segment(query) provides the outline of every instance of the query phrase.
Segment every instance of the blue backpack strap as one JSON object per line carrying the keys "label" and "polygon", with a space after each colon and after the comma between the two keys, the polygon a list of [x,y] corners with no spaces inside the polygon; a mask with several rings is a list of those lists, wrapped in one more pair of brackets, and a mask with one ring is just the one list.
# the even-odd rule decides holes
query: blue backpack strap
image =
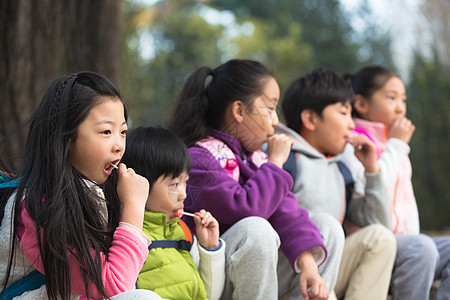
{"label": "blue backpack strap", "polygon": [[7,288],[5,290],[0,299],[1,300],[9,300],[14,298],[14,297],[22,295],[24,292],[34,290],[40,288],[45,282],[45,276],[37,270],[35,270],[12,284]]}
{"label": "blue backpack strap", "polygon": [[345,182],[346,202],[346,207],[348,207],[350,202],[351,198],[354,188],[354,180],[350,170],[348,168],[342,161],[337,161],[337,164],[340,171],[343,176]]}
{"label": "blue backpack strap", "polygon": [[20,178],[16,178],[11,180],[10,178],[5,175],[1,173],[0,174],[0,189],[4,188],[17,187],[18,187],[20,180]]}
{"label": "blue backpack strap", "polygon": [[7,182],[11,179],[2,173],[0,173],[0,184],[3,183]]}
{"label": "blue backpack strap", "polygon": [[190,251],[192,246],[193,240],[192,234],[188,226],[181,220],[179,220],[178,223],[181,228],[182,229],[185,236],[185,240],[156,240],[152,241],[148,248],[148,250],[154,249],[155,248],[174,248],[176,249]]}
{"label": "blue backpack strap", "polygon": [[192,246],[193,245],[189,242],[185,240],[177,240],[179,241],[173,240],[156,240],[151,242],[150,246],[147,248],[150,250],[156,248],[174,248],[176,249],[190,251]]}
{"label": "blue backpack strap", "polygon": [[295,182],[296,176],[296,163],[295,158],[296,152],[293,150],[291,150],[289,155],[286,161],[283,165],[283,169],[289,173]]}

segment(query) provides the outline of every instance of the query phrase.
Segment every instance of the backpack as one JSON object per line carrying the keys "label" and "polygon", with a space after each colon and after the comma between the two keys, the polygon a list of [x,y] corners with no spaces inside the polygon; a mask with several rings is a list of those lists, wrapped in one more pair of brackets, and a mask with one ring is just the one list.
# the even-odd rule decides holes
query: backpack
{"label": "backpack", "polygon": [[[12,299],[17,296],[22,295],[24,292],[34,290],[42,286],[45,282],[45,276],[37,270],[35,270],[30,273],[22,278],[16,281],[6,288],[2,294],[0,290],[0,300],[7,300]],[[2,221],[4,214],[4,210],[7,203],[15,188],[17,188],[19,184],[20,178],[17,178],[12,180],[7,176],[0,172],[0,197],[1,201],[0,210],[0,225]]]}
{"label": "backpack", "polygon": [[[348,167],[341,161],[337,161],[337,165],[344,179],[345,185],[345,196],[346,207],[348,208],[350,203],[354,188],[354,184],[355,182],[351,173]],[[287,171],[292,177],[295,182],[296,174],[296,165],[295,156],[296,152],[292,149],[287,160],[283,166],[283,169]],[[348,222],[347,214],[348,210],[347,209],[344,217],[343,226],[346,237],[360,228],[349,221]]]}
{"label": "backpack", "polygon": [[[337,165],[344,179],[345,184],[346,206],[347,208],[349,205],[354,188],[354,180],[350,170],[342,161],[337,161]],[[295,182],[296,175],[296,165],[295,156],[296,152],[292,149],[287,160],[283,166],[283,169],[287,171],[292,177]]]}
{"label": "backpack", "polygon": [[[235,181],[239,182],[239,173],[240,175],[239,166],[236,157],[232,150],[222,141],[218,139],[211,136],[207,136],[207,137],[199,141],[197,141],[195,145],[205,149],[209,151],[225,170],[229,176],[233,178]],[[251,161],[259,168],[263,163],[267,162],[267,156],[262,150],[256,150],[249,159]]]}
{"label": "backpack", "polygon": [[11,178],[4,174],[0,172],[0,225],[3,219],[5,207],[7,203],[8,200],[14,191],[14,189],[18,187],[19,182],[19,178],[18,178],[11,180]]}

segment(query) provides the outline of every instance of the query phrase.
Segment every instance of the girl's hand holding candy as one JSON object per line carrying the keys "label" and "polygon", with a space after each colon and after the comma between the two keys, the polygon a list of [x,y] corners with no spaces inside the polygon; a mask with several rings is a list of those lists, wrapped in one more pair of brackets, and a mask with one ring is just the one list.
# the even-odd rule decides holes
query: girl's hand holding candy
{"label": "girl's hand holding candy", "polygon": [[293,144],[293,140],[284,134],[276,134],[267,139],[267,147],[268,161],[273,163],[282,168],[288,157]]}
{"label": "girl's hand holding candy", "polygon": [[135,171],[131,168],[127,168],[122,162],[117,169],[119,177],[117,185],[117,193],[122,204],[122,208],[121,221],[126,222],[135,226],[140,229],[142,229],[144,211],[149,191],[149,184],[147,179],[135,173]]}
{"label": "girl's hand holding candy", "polygon": [[415,130],[415,126],[410,120],[405,117],[401,117],[403,118],[399,118],[395,119],[389,127],[389,137],[399,139],[408,144]]}

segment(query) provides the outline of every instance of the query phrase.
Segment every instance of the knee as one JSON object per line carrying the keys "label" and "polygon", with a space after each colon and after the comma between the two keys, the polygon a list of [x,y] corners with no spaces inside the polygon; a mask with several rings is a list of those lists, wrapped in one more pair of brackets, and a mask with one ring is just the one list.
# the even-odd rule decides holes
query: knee
{"label": "knee", "polygon": [[372,244],[371,247],[377,247],[382,251],[387,253],[391,253],[394,257],[397,250],[397,242],[392,232],[384,226],[380,224],[373,224],[365,227],[368,232],[368,236]]}
{"label": "knee", "polygon": [[280,245],[280,241],[279,237],[277,233],[269,222],[265,219],[260,217],[248,217],[241,220],[237,223],[235,225],[239,226],[240,231],[243,235],[246,243],[252,246],[252,248],[260,253],[268,251],[272,252],[273,249],[278,249]]}
{"label": "knee", "polygon": [[432,239],[425,235],[421,234],[419,235],[409,236],[403,246],[399,245],[398,251],[403,253],[404,255],[408,255],[412,260],[413,258],[415,263],[426,266],[436,266],[439,260],[439,254],[436,246]]}
{"label": "knee", "polygon": [[311,219],[317,226],[321,234],[322,239],[324,243],[329,250],[333,248],[343,248],[345,243],[345,236],[344,231],[341,224],[333,217],[327,214],[315,214],[311,215]]}

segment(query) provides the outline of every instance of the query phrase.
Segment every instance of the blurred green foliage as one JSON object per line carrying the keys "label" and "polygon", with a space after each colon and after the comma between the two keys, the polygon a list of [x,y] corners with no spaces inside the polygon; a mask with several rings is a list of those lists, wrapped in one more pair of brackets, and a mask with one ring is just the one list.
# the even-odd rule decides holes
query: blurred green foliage
{"label": "blurred green foliage", "polygon": [[[339,72],[353,72],[367,64],[382,64],[396,70],[391,53],[391,39],[389,34],[380,30],[370,17],[372,13],[367,1],[362,1],[357,17],[367,21],[364,27],[356,30],[351,26],[350,19],[356,17],[345,14],[338,0],[305,0],[285,1],[263,0],[222,0],[202,1],[180,0],[160,0],[149,6],[140,5],[134,1],[126,0],[123,4],[123,50],[121,80],[121,89],[129,110],[131,128],[143,124],[163,124],[167,121],[178,93],[186,77],[197,68],[205,65],[213,68],[231,58],[249,58],[261,61],[274,72],[281,89],[282,94],[292,80],[319,66],[329,67]],[[408,100],[409,116],[418,127],[411,143],[412,148],[413,180],[421,214],[422,229],[440,229],[450,225],[450,194],[448,181],[449,175],[449,69],[436,58],[431,62],[417,54],[408,87]]]}
{"label": "blurred green foliage", "polygon": [[450,160],[450,68],[441,62],[435,50],[431,60],[426,59],[417,52],[416,55],[407,92],[408,96],[408,115],[414,122],[416,126],[416,131],[410,144],[411,148],[411,158],[413,170],[413,184],[421,218],[421,224],[424,229],[439,229],[450,226],[450,186],[449,182]]}

